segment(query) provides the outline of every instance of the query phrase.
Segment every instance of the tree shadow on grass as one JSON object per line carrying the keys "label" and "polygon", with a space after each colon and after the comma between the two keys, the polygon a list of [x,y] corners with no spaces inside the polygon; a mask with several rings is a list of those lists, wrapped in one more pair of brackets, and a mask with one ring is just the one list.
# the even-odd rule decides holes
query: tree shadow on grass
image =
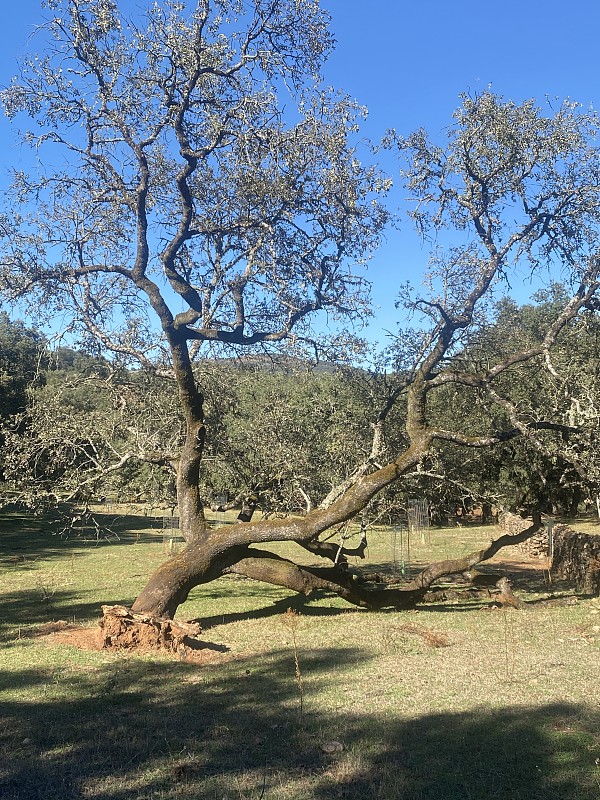
{"label": "tree shadow on grass", "polygon": [[[164,800],[208,798],[255,800],[259,797],[322,800],[380,798],[395,800],[597,800],[600,718],[597,709],[565,704],[536,708],[521,707],[428,715],[408,720],[402,714],[381,716],[362,706],[353,715],[336,710],[336,694],[343,690],[343,671],[361,667],[371,657],[365,651],[347,648],[330,648],[299,653],[304,683],[304,712],[301,716],[292,650],[205,667],[167,660],[114,659],[98,666],[65,666],[51,671],[34,669],[0,674],[0,685],[12,695],[3,705],[3,723],[0,741],[0,796],[5,800],[78,800],[88,796],[101,800]],[[321,746],[332,739],[343,742],[345,750],[328,755]]]}
{"label": "tree shadow on grass", "polygon": [[[301,773],[318,769],[322,762],[318,741],[311,742],[313,722],[307,725],[300,718],[293,654],[280,652],[258,659],[232,661],[210,670],[183,663],[124,659],[87,671],[66,670],[45,675],[38,670],[0,675],[0,685],[19,693],[33,686],[39,698],[37,703],[14,701],[3,704],[4,732],[0,746],[0,796],[5,800],[32,798],[67,800],[88,796],[110,800],[149,797],[228,797],[237,777],[255,770],[261,775],[268,763],[281,772],[290,769]],[[363,658],[357,650],[343,649],[311,652],[303,657],[304,668],[317,686],[325,682],[330,671]],[[180,791],[189,783],[189,794]]]}
{"label": "tree shadow on grass", "polygon": [[[423,800],[457,799],[482,800],[593,800],[598,797],[600,773],[597,756],[600,751],[600,714],[590,708],[566,704],[555,704],[538,708],[520,707],[427,715],[411,720],[386,723],[375,719],[369,730],[372,738],[371,756],[350,775],[340,777],[329,786],[322,781],[314,793],[314,799],[378,797],[396,800],[407,798]],[[351,747],[361,747],[365,726],[353,725],[347,737]]]}
{"label": "tree shadow on grass", "polygon": [[[20,635],[27,637],[34,627],[61,619],[79,624],[86,624],[101,617],[101,605],[96,601],[88,603],[81,600],[82,592],[52,591],[52,587],[45,587],[41,585],[33,589],[14,591],[1,595],[2,611],[0,618],[0,642],[4,643],[15,642]],[[120,604],[125,605],[131,600],[111,599],[111,604]]]}
{"label": "tree shadow on grass", "polygon": [[201,617],[197,620],[205,631],[216,626],[247,620],[268,618],[282,615],[289,609],[299,612],[304,616],[311,617],[337,616],[354,612],[359,613],[364,613],[364,611],[349,605],[345,608],[328,607],[314,604],[336,596],[315,592],[309,597],[300,594],[292,595],[276,600],[266,606],[251,610],[227,613]]}
{"label": "tree shadow on grass", "polygon": [[56,515],[36,516],[32,513],[21,510],[1,509],[0,514],[0,565],[7,567],[13,565],[22,566],[37,559],[63,558],[68,551],[79,550],[83,547],[100,547],[150,543],[160,544],[161,537],[178,532],[163,531],[158,520],[135,515],[118,515],[94,512],[99,528],[91,525],[76,527],[71,532],[60,534],[66,522],[57,519]]}

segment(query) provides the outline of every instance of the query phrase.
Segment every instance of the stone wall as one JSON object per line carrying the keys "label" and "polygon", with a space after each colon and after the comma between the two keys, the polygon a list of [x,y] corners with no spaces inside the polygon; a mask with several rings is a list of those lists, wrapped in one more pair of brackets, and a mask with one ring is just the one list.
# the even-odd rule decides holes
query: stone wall
{"label": "stone wall", "polygon": [[[524,542],[517,545],[520,551],[532,558],[541,559],[551,557],[549,537],[549,532],[551,527],[553,539],[558,535],[570,530],[568,525],[555,523],[550,518],[544,519],[543,517],[544,528]],[[532,524],[531,519],[520,517],[522,516],[509,512],[504,512],[500,515],[499,523],[504,533],[512,535],[520,533]]]}
{"label": "stone wall", "polygon": [[[552,558],[551,571],[559,578],[567,581],[579,591],[596,596],[600,595],[600,535],[588,534],[575,531],[568,525],[561,523],[555,523],[550,519],[546,519],[544,529],[517,546],[522,552],[533,558],[544,559]],[[515,514],[505,512],[500,517],[499,522],[504,534],[517,535],[531,525],[531,521]],[[550,544],[549,535],[551,530],[552,541]]]}

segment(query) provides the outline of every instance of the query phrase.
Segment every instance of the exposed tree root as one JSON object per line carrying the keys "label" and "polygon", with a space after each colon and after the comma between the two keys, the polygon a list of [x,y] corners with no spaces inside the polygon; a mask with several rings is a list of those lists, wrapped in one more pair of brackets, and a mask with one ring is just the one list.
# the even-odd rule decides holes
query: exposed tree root
{"label": "exposed tree root", "polygon": [[100,622],[101,634],[101,645],[102,649],[159,650],[184,655],[197,648],[201,645],[195,637],[201,632],[201,625],[194,623],[188,623],[138,614],[123,606],[102,606],[103,616]]}
{"label": "exposed tree root", "polygon": [[447,588],[427,591],[423,599],[423,603],[437,603],[441,602],[464,601],[466,595],[471,600],[476,599],[491,602],[496,607],[511,607],[521,609],[528,607],[517,597],[513,590],[510,581],[506,576],[490,575],[484,575],[490,581],[473,581],[471,587],[457,589],[453,588]]}
{"label": "exposed tree root", "polygon": [[502,577],[497,583],[496,585],[499,590],[499,593],[495,599],[498,602],[504,607],[511,607],[519,609],[525,608],[524,604],[514,593],[510,582],[507,577]]}

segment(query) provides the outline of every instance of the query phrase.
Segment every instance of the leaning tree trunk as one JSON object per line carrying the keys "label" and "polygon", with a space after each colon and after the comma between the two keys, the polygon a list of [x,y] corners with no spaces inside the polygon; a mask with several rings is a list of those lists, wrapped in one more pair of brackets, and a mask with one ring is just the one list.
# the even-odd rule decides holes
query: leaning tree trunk
{"label": "leaning tree trunk", "polygon": [[553,549],[552,570],[557,577],[571,582],[579,591],[596,596],[600,595],[600,536],[587,534],[571,530],[568,526],[555,526],[553,533]]}
{"label": "leaning tree trunk", "polygon": [[[225,574],[234,573],[282,586],[296,592],[308,595],[317,590],[326,590],[337,594],[348,602],[357,606],[377,610],[387,608],[403,609],[412,608],[423,600],[434,583],[444,576],[463,573],[495,555],[502,548],[522,542],[539,531],[539,519],[517,534],[506,534],[491,542],[489,546],[457,559],[451,559],[429,565],[409,583],[401,587],[387,587],[375,586],[348,567],[344,561],[321,567],[301,566],[268,552],[247,546],[251,543],[279,540],[303,542],[302,534],[314,530],[314,522],[305,530],[306,518],[288,520],[275,520],[244,524],[211,531],[165,563],[152,575],[147,585],[132,607],[134,612],[160,618],[172,618],[193,587],[210,581]],[[318,514],[319,525],[324,531],[331,526],[331,508]]]}
{"label": "leaning tree trunk", "polygon": [[192,587],[214,580],[224,574],[239,561],[253,555],[248,549],[250,545],[281,541],[295,542],[306,547],[325,531],[356,516],[374,495],[414,467],[428,447],[430,442],[417,441],[398,460],[362,478],[327,509],[316,509],[304,517],[297,517],[242,523],[213,530],[203,529],[187,547],[156,570],[131,608],[136,612],[158,617],[173,617],[177,608],[185,601]]}

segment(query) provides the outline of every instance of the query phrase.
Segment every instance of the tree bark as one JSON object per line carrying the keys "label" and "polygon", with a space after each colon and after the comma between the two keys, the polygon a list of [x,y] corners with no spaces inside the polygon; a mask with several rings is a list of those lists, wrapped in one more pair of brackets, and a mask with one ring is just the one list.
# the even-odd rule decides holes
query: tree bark
{"label": "tree bark", "polygon": [[192,649],[197,649],[198,645],[197,635],[202,631],[200,624],[180,622],[168,619],[153,618],[146,615],[137,614],[122,606],[102,606],[103,616],[100,623],[102,648],[165,650],[182,656]]}
{"label": "tree bark", "polygon": [[[520,543],[536,533],[540,526],[539,520],[517,535],[505,534],[488,546],[458,559],[446,560],[429,565],[409,583],[401,587],[385,588],[372,585],[343,562],[326,567],[300,566],[267,552],[248,548],[251,543],[281,540],[301,542],[306,538],[301,535],[307,518],[292,520],[277,520],[233,526],[212,531],[200,542],[193,542],[186,550],[170,559],[157,570],[133,605],[132,610],[152,617],[171,618],[193,587],[210,581],[227,573],[234,573],[288,588],[293,591],[307,595],[319,589],[333,592],[355,606],[376,610],[387,608],[404,609],[413,607],[424,599],[431,586],[442,577],[462,573],[490,558],[504,547]],[[320,524],[324,524],[323,516],[331,513],[333,506],[316,516]],[[272,534],[279,527],[278,536]]]}
{"label": "tree bark", "polygon": [[132,607],[135,612],[160,617],[172,617],[180,604],[184,602],[193,587],[214,580],[246,555],[248,545],[279,541],[309,542],[327,530],[356,516],[377,493],[414,467],[429,447],[429,440],[417,439],[398,460],[362,478],[329,507],[315,509],[304,517],[293,517],[276,520],[264,520],[227,526],[212,530],[207,529],[181,552],[159,567],[153,574]]}
{"label": "tree bark", "polygon": [[164,331],[170,346],[174,373],[177,384],[181,406],[185,419],[185,437],[177,465],[177,495],[181,532],[186,542],[190,543],[202,538],[207,526],[204,511],[204,507],[199,488],[200,478],[200,467],[204,451],[206,432],[204,421],[204,398],[196,383],[185,335],[174,326],[171,316],[163,312],[159,314]]}
{"label": "tree bark", "polygon": [[370,588],[364,579],[341,566],[323,567],[311,567],[301,566],[263,551],[252,550],[252,555],[241,560],[226,571],[281,586],[308,596],[317,590],[325,590],[336,594],[348,602],[356,606],[373,610],[380,610],[385,608],[404,609],[413,608],[424,596],[426,590],[398,588]]}

